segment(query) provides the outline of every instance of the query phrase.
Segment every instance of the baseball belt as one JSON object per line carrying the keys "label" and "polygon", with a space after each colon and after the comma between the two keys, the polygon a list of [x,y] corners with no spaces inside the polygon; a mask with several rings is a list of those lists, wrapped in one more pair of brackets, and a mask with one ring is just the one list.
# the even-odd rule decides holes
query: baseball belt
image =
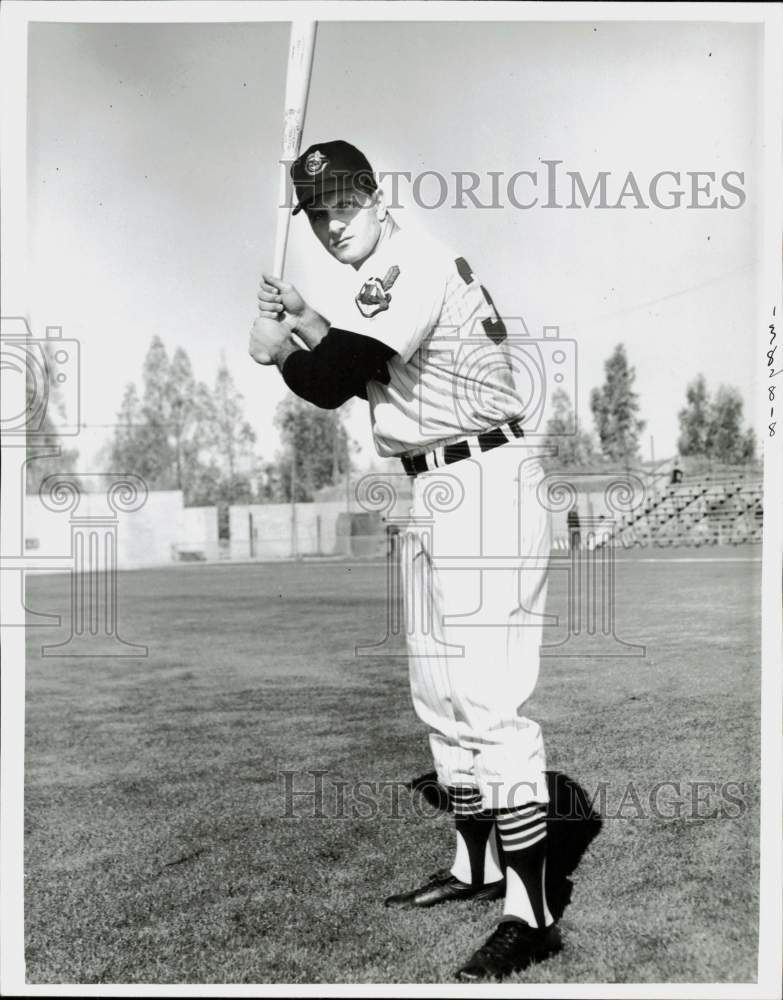
{"label": "baseball belt", "polygon": [[525,417],[498,426],[490,430],[454,443],[437,447],[423,454],[400,456],[406,474],[413,477],[425,472],[460,461],[473,455],[482,453],[507,443],[514,438],[524,437],[524,431],[521,424]]}

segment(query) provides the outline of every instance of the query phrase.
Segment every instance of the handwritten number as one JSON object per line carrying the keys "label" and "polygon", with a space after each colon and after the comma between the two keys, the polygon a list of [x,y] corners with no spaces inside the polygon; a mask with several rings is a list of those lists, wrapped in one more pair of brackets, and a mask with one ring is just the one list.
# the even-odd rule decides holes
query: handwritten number
{"label": "handwritten number", "polygon": [[[777,335],[774,323],[770,323],[768,327],[770,334],[769,344],[771,349],[767,351],[767,355],[768,377],[771,379],[782,373],[783,370],[771,371],[774,364],[774,356],[778,346],[774,344]],[[775,384],[768,386],[768,399],[771,403],[775,401],[775,395],[776,387]],[[775,437],[776,421],[771,421],[768,425],[769,438]],[[770,418],[774,415],[775,410],[774,406],[770,408]],[[776,314],[776,306],[773,306],[772,313],[774,319]]]}

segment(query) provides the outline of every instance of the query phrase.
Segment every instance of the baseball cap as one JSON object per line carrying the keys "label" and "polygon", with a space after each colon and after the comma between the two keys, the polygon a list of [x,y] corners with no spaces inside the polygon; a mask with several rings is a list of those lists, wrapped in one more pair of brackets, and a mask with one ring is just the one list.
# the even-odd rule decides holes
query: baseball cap
{"label": "baseball cap", "polygon": [[377,184],[370,163],[361,151],[343,139],[313,144],[293,162],[290,173],[299,203],[293,208],[293,214],[300,212],[303,208],[327,194],[357,189],[369,193],[377,190]]}

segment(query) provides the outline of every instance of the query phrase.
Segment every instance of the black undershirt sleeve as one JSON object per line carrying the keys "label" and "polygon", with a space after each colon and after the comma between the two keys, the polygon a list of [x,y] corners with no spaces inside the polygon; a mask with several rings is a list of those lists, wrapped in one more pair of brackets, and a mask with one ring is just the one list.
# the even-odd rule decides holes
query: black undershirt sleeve
{"label": "black undershirt sleeve", "polygon": [[333,327],[313,350],[299,350],[289,355],[282,367],[283,380],[295,394],[320,408],[336,409],[354,395],[366,399],[366,382],[372,379],[388,384],[389,378],[387,362],[397,354],[392,348],[370,337]]}

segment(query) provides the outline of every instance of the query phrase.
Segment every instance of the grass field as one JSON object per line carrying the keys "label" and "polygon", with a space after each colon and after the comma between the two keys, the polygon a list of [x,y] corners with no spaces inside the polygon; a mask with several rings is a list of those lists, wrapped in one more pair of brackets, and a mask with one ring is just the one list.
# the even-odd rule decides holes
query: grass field
{"label": "grass field", "polygon": [[[357,794],[358,781],[403,783],[430,769],[426,735],[411,709],[404,658],[353,656],[355,643],[377,641],[385,631],[385,569],[378,563],[210,565],[119,574],[120,629],[125,639],[149,645],[147,659],[76,659],[41,658],[40,646],[65,637],[65,630],[30,629],[27,670],[25,906],[27,975],[30,982],[126,983],[452,982],[454,971],[491,929],[500,904],[453,904],[420,913],[385,911],[382,898],[452,861],[451,823],[414,792]],[[564,952],[523,975],[526,982],[756,981],[760,635],[757,561],[676,562],[663,557],[654,563],[626,557],[617,567],[617,629],[622,638],[648,646],[645,659],[546,659],[529,714],[543,725],[550,769],[566,773],[600,804],[604,823],[572,876],[573,892],[562,918]],[[27,587],[28,608],[67,615],[68,578],[36,578]],[[312,770],[324,770],[322,816],[314,815],[312,799],[296,798],[286,818],[286,771],[299,790],[313,788]],[[563,574],[554,573],[549,610],[563,609],[565,597]],[[680,784],[662,789],[657,817],[650,810],[651,789],[664,780]],[[747,547],[725,552],[728,558],[758,557],[760,550]]]}

